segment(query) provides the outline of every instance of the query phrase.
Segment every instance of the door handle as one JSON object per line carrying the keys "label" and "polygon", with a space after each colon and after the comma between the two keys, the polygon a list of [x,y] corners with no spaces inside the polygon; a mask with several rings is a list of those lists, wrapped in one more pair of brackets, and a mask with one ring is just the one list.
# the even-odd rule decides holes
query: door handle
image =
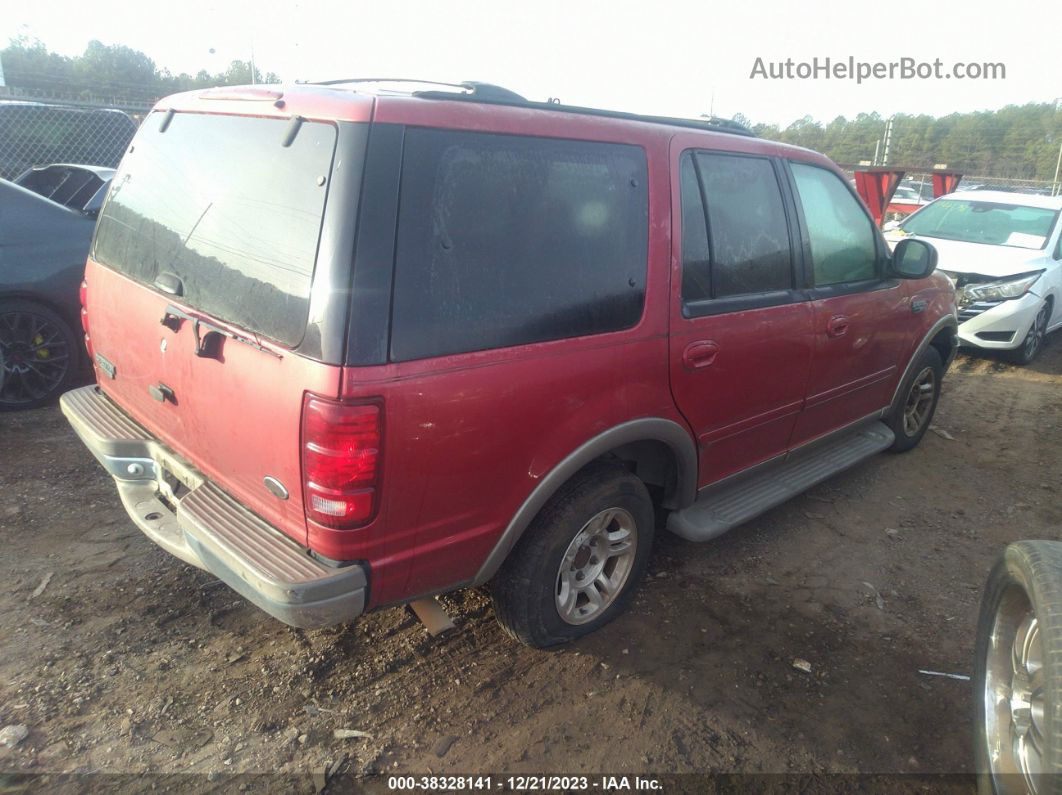
{"label": "door handle", "polygon": [[831,318],[828,322],[826,328],[827,335],[834,338],[842,336],[847,332],[849,325],[849,321],[847,317],[842,315],[838,315]]}
{"label": "door handle", "polygon": [[704,368],[713,364],[716,358],[719,348],[718,344],[712,341],[700,341],[689,344],[685,349],[682,356],[683,363],[688,369],[695,370]]}

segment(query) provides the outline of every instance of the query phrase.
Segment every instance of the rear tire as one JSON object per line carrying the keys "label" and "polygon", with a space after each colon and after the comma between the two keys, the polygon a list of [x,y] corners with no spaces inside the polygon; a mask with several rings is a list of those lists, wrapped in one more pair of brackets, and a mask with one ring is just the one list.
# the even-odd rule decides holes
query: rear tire
{"label": "rear tire", "polygon": [[889,450],[893,452],[905,452],[918,445],[931,424],[939,398],[943,373],[943,364],[940,355],[934,347],[928,346],[921,354],[899,390],[899,400],[886,424],[894,431],[895,439]]}
{"label": "rear tire", "polygon": [[1062,543],[1049,541],[1022,541],[1010,544],[992,570],[985,587],[978,621],[973,681],[975,710],[975,757],[981,793],[1035,792],[1042,793],[1062,793],[1062,586]]}
{"label": "rear tire", "polygon": [[535,518],[492,581],[491,590],[496,616],[507,634],[530,647],[543,648],[564,643],[597,630],[622,613],[648,565],[654,530],[654,509],[644,483],[617,464],[605,463],[591,465],[577,474],[556,493]]}
{"label": "rear tire", "polygon": [[0,412],[34,408],[53,402],[65,390],[78,370],[80,359],[78,339],[68,324],[56,312],[41,304],[23,299],[0,299]]}

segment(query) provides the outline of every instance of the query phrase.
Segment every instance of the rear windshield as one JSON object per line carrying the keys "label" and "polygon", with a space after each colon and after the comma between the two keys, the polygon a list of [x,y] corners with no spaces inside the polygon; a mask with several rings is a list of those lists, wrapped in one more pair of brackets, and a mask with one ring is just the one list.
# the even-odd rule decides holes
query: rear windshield
{"label": "rear windshield", "polygon": [[336,136],[334,125],[304,122],[290,146],[282,146],[291,124],[286,120],[214,115],[176,114],[164,132],[160,132],[164,115],[155,112],[145,123],[121,164],[99,222],[94,245],[94,259],[148,285],[164,272],[178,276],[184,288],[180,301],[205,313],[291,346],[300,342],[306,326],[310,289]]}
{"label": "rear windshield", "polygon": [[1031,249],[1039,249],[1045,246],[1058,213],[1054,210],[1014,204],[973,200],[946,199],[929,205],[902,223],[901,228],[908,233],[937,238]]}

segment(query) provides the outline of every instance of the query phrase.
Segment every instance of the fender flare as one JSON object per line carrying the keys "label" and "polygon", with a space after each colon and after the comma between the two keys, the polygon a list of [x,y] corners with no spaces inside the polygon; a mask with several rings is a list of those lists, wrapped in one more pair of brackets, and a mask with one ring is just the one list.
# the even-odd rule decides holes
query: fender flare
{"label": "fender flare", "polygon": [[476,587],[486,582],[495,574],[534,518],[559,488],[577,472],[593,460],[625,444],[642,441],[658,441],[667,445],[675,456],[676,468],[675,508],[681,508],[692,503],[696,496],[697,462],[696,446],[688,431],[673,420],[653,417],[633,420],[616,425],[585,442],[556,465],[542,479],[524,501],[481,566],[472,584]]}
{"label": "fender flare", "polygon": [[[901,390],[916,363],[926,349],[940,332],[946,328],[951,328],[953,332],[957,332],[958,323],[956,318],[950,313],[940,318],[926,333],[914,351],[895,388],[893,396],[887,411],[891,413],[896,409],[897,403],[901,398]],[[946,371],[957,352],[958,341],[957,333],[952,336],[952,350],[943,364]]]}

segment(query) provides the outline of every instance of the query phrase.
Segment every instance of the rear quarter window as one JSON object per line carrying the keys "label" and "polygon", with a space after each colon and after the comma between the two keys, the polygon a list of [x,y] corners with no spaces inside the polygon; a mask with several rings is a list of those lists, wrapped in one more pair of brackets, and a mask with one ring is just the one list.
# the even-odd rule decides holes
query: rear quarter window
{"label": "rear quarter window", "polygon": [[306,329],[309,297],[336,137],[334,125],[305,121],[289,147],[282,145],[291,123],[287,120],[181,113],[175,115],[164,132],[159,129],[163,113],[154,113],[145,123],[117,172],[98,224],[93,251],[96,260],[150,286],[161,273],[174,273],[184,285],[180,301],[205,313],[290,346],[298,344]]}
{"label": "rear quarter window", "polygon": [[406,134],[401,183],[395,272],[391,358],[400,361],[614,331],[635,325],[641,316],[647,268],[648,203],[646,158],[642,148],[627,145],[412,128]]}

